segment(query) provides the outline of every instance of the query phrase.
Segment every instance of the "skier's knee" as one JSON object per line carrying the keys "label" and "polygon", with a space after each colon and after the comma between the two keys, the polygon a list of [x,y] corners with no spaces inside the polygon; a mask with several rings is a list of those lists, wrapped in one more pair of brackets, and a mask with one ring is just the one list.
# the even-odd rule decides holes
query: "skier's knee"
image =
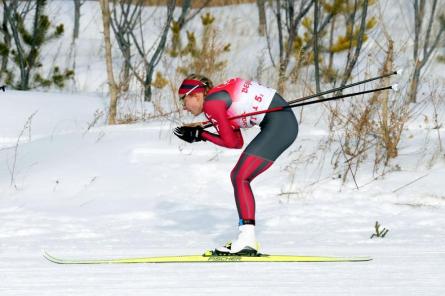
{"label": "skier's knee", "polygon": [[237,186],[237,184],[248,181],[247,177],[238,170],[236,168],[232,170],[230,175],[233,186]]}

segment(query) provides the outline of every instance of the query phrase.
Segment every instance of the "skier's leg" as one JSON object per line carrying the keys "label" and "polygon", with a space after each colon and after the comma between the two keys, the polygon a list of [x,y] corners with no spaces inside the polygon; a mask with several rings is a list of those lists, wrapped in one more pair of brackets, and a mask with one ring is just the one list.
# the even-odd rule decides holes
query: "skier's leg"
{"label": "skier's leg", "polygon": [[[255,224],[255,200],[249,183],[257,176],[269,168],[278,157],[293,143],[297,136],[298,132],[298,124],[294,114],[289,108],[283,111],[268,113],[263,120],[261,124],[261,132],[251,141],[242,154],[237,164],[231,173],[231,178],[234,189],[235,197],[240,221],[240,225],[247,224]],[[269,108],[288,105],[286,101],[276,94]]]}
{"label": "skier's leg", "polygon": [[[268,169],[273,163],[294,141],[298,133],[298,124],[292,110],[286,110],[267,114],[261,124],[261,131],[250,143],[242,154],[237,164],[231,173],[231,177],[239,216],[240,233],[238,238],[225,250],[231,253],[241,253],[256,252],[257,246],[255,235],[255,200],[249,183],[257,176]],[[271,104],[271,108],[288,104],[277,94]]]}
{"label": "skier's leg", "polygon": [[239,222],[240,225],[250,224],[255,225],[255,200],[249,183],[257,176],[269,168],[273,163],[273,162],[254,155],[250,155],[245,153],[242,153],[241,157],[231,173],[231,180],[233,185],[235,198],[240,221]]}

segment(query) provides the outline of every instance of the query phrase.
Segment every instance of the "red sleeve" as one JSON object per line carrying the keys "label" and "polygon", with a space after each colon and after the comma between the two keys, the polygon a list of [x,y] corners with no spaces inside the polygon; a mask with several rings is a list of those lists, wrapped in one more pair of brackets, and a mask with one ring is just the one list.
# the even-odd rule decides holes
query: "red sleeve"
{"label": "red sleeve", "polygon": [[218,133],[219,134],[215,134],[205,131],[201,135],[202,138],[211,142],[217,145],[229,148],[234,148],[241,149],[244,143],[240,129],[235,129],[231,126],[230,122],[227,118],[226,109],[226,105],[224,101],[220,100],[213,100],[209,101],[204,101],[204,111],[209,120],[213,123]]}

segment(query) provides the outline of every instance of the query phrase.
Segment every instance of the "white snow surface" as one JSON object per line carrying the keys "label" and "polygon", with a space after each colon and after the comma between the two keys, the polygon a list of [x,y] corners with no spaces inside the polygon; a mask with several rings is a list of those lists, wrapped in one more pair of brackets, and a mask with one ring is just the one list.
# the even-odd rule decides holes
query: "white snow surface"
{"label": "white snow surface", "polygon": [[[89,122],[104,100],[98,97],[47,93],[9,91],[2,95],[0,115],[3,134],[0,151],[0,295],[127,295],[296,295],[442,295],[445,291],[445,230],[444,161],[430,169],[408,169],[393,173],[357,191],[352,184],[342,185],[325,170],[322,177],[313,176],[314,167],[298,166],[293,187],[298,194],[287,197],[279,194],[290,186],[290,177],[285,168],[297,153],[306,154],[299,147],[324,136],[319,130],[303,124],[296,142],[275,164],[252,183],[257,203],[257,234],[264,252],[279,254],[350,256],[372,256],[374,261],[359,263],[270,263],[62,266],[48,262],[42,256],[42,250],[67,258],[104,258],[186,254],[196,254],[215,247],[236,236],[237,214],[229,177],[240,151],[221,149],[207,143],[186,144],[171,136],[172,124],[166,120],[139,124],[115,126],[96,125],[88,130]],[[376,220],[391,231],[382,239],[370,239]],[[32,118],[32,134],[24,133],[19,142],[20,127],[35,109],[39,112]],[[396,189],[424,175],[422,179],[394,193]],[[247,142],[258,131],[252,130],[245,133]],[[64,104],[57,105],[57,97],[63,98]],[[11,173],[15,165],[14,178],[11,186]],[[409,157],[417,158],[413,151]]]}
{"label": "white snow surface", "polygon": [[[107,109],[105,68],[102,58],[100,19],[94,2],[86,2],[81,21],[83,34],[78,43],[76,77],[78,87],[72,90],[91,93],[22,92],[9,90],[0,94],[0,295],[263,295],[445,295],[445,154],[439,148],[445,137],[444,128],[434,129],[431,119],[432,109],[426,105],[406,126],[399,148],[399,156],[392,161],[385,176],[374,180],[372,159],[366,160],[357,178],[358,190],[351,178],[343,185],[330,166],[331,151],[322,151],[318,145],[328,137],[328,128],[321,107],[306,110],[297,140],[270,168],[252,182],[257,208],[257,237],[264,253],[333,256],[371,256],[373,261],[357,263],[252,263],[97,265],[56,265],[42,258],[43,249],[57,257],[90,259],[168,255],[199,254],[236,237],[238,218],[229,175],[241,152],[217,147],[209,143],[186,144],[171,134],[177,123],[166,119],[128,125],[107,126],[99,115]],[[211,8],[218,15],[233,13],[235,21],[225,18],[224,26],[237,25],[242,28],[231,49],[236,52],[227,73],[253,77],[259,56],[267,57],[264,39],[248,39],[256,29],[256,12],[247,4],[236,8]],[[54,20],[66,22],[67,33],[72,9],[68,1],[50,1],[51,11],[58,12]],[[403,32],[407,24],[396,19],[399,0],[395,10],[383,5],[390,29]],[[47,59],[66,61],[70,38],[60,44],[58,57],[47,55]],[[389,230],[387,237],[370,239],[376,221]],[[243,132],[247,144],[259,131],[255,128]],[[396,57],[401,67],[409,62],[405,54]],[[439,110],[439,123],[444,121],[443,103]],[[254,55],[251,46],[262,47]],[[271,79],[266,70],[262,79]]]}

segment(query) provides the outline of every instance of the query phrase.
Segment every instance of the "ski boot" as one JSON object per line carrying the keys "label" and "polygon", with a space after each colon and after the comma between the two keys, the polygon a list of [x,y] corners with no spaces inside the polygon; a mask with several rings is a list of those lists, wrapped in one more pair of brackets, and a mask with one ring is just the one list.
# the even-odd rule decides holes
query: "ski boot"
{"label": "ski boot", "polygon": [[256,240],[255,235],[255,225],[240,225],[239,228],[240,232],[237,239],[232,242],[230,241],[223,246],[217,248],[213,251],[213,255],[222,256],[257,256],[259,248],[259,244]]}

